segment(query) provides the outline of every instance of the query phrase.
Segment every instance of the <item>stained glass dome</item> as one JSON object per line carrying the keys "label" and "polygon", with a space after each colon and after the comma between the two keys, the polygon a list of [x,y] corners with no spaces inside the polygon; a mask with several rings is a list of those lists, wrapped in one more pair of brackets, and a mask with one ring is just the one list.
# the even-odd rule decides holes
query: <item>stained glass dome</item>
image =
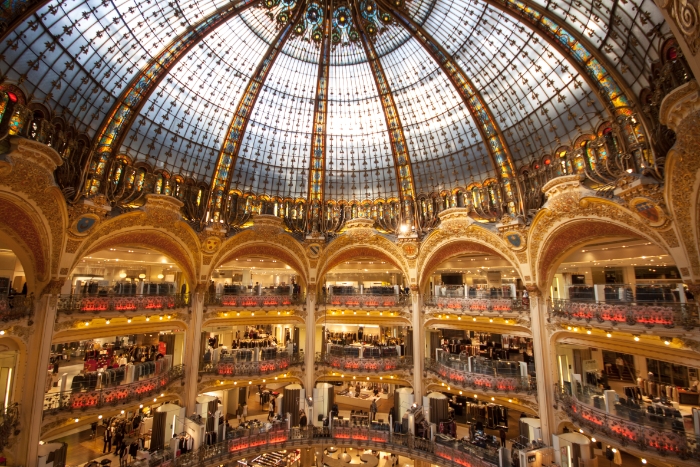
{"label": "stained glass dome", "polygon": [[108,168],[98,164],[120,157],[129,164],[191,180],[209,188],[216,204],[216,189],[295,199],[356,200],[401,199],[515,177],[525,168],[576,144],[584,134],[596,135],[602,123],[639,111],[638,94],[650,82],[650,63],[658,58],[658,41],[669,32],[653,0],[562,0],[558,2],[539,0],[254,0],[113,0],[66,0],[45,5],[7,35],[0,54],[4,82],[19,86],[34,102],[41,102],[74,131],[94,140],[93,174]]}

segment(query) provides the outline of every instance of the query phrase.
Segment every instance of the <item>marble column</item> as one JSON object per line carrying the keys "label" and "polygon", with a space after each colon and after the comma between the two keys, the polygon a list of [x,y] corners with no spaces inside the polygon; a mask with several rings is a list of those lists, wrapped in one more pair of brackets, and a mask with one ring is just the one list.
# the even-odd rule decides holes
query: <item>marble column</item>
{"label": "marble column", "polygon": [[56,319],[58,296],[63,281],[55,281],[55,287],[51,287],[52,282],[45,289],[48,293],[43,294],[35,304],[34,321],[34,328],[28,340],[25,380],[18,383],[23,383],[24,389],[20,403],[20,426],[21,430],[16,461],[12,464],[33,467],[37,465],[38,459],[38,450],[41,433],[45,388],[45,383],[47,376],[47,366],[49,361],[54,323]]}
{"label": "marble column", "polygon": [[185,381],[184,402],[186,409],[186,415],[188,416],[194,413],[196,405],[196,399],[198,392],[199,362],[202,357],[200,354],[200,347],[203,318],[205,293],[204,290],[206,283],[199,285],[191,296],[192,298],[190,322],[185,335],[185,356],[184,360],[185,368]]}
{"label": "marble column", "polygon": [[550,341],[549,334],[546,328],[547,304],[545,295],[535,286],[527,286],[530,302],[531,327],[533,342],[533,350],[537,379],[537,399],[539,406],[539,415],[541,420],[542,436],[542,441],[549,445],[551,441],[551,435],[556,433],[554,410],[555,401],[554,396],[554,386],[556,379],[555,372],[555,357]]}
{"label": "marble column", "polygon": [[305,322],[306,332],[306,336],[304,352],[304,368],[305,370],[303,380],[307,395],[307,397],[312,395],[315,379],[314,369],[315,349],[315,335],[316,329],[315,322],[316,296],[315,287],[309,287],[309,292],[307,293],[306,306],[306,317]]}
{"label": "marble column", "polygon": [[411,309],[412,313],[411,320],[413,331],[413,387],[417,400],[423,395],[423,377],[425,354],[425,331],[423,323],[422,304],[422,297],[417,290],[412,290],[411,297],[412,306]]}

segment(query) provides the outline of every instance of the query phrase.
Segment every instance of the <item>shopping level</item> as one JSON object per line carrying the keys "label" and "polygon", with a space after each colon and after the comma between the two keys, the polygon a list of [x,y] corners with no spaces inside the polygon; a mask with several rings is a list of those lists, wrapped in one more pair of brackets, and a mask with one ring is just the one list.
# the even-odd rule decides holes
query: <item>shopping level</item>
{"label": "shopping level", "polygon": [[400,434],[387,431],[362,428],[314,427],[306,429],[296,428],[247,435],[208,446],[203,446],[196,450],[175,458],[170,450],[159,451],[151,455],[149,459],[136,460],[130,465],[137,467],[212,465],[235,461],[268,452],[292,449],[327,449],[331,447],[348,447],[389,452],[438,465],[446,465],[450,463],[467,467],[491,467],[499,464],[479,457],[473,452],[468,452],[461,448],[461,444],[453,442],[442,444],[408,434]]}

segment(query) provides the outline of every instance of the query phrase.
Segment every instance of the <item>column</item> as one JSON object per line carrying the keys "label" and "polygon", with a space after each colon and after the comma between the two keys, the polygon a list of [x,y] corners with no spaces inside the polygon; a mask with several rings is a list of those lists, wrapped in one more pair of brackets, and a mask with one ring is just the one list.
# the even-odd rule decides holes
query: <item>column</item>
{"label": "column", "polygon": [[425,330],[423,325],[422,308],[422,298],[417,289],[412,288],[411,292],[412,312],[411,320],[413,329],[413,357],[414,361],[413,366],[413,387],[415,396],[417,401],[423,396],[423,377],[425,354]]}
{"label": "column", "polygon": [[199,365],[201,357],[200,352],[201,331],[203,320],[203,314],[206,283],[198,284],[192,297],[191,315],[190,320],[185,336],[185,348],[186,350],[184,358],[185,370],[185,381],[184,402],[186,409],[186,416],[191,415],[195,410],[198,387]]}
{"label": "column", "polygon": [[555,377],[554,373],[555,365],[555,358],[553,354],[548,333],[545,326],[547,313],[546,297],[537,286],[527,286],[530,300],[531,327],[533,342],[533,350],[537,379],[537,398],[541,423],[543,441],[546,445],[551,445],[551,435],[556,433],[556,427],[553,407],[555,403],[554,392]]}
{"label": "column", "polygon": [[[14,451],[19,454],[15,464],[33,467],[37,465],[38,457],[38,450],[41,433],[46,378],[54,324],[56,316],[58,297],[63,280],[50,284],[45,289],[49,292],[42,295],[35,305],[34,322],[34,331],[29,339],[27,351],[27,369],[23,383],[24,390],[20,404],[21,433],[18,448]],[[32,380],[38,384],[31,384]]]}
{"label": "column", "polygon": [[303,381],[307,396],[312,395],[315,379],[314,367],[315,353],[315,339],[316,325],[315,321],[316,299],[316,285],[308,287],[306,306],[306,318],[305,322],[306,330],[306,339],[304,353],[304,367],[305,369]]}

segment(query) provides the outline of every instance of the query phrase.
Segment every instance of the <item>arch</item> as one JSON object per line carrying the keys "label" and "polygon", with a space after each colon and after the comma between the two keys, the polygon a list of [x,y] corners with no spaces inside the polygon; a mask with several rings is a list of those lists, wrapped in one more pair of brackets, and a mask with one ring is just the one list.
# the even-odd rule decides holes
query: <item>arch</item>
{"label": "arch", "polygon": [[307,271],[293,254],[282,247],[266,242],[259,241],[252,243],[248,243],[230,250],[218,261],[214,267],[210,268],[208,279],[211,275],[212,271],[221,265],[226,263],[237,257],[242,256],[259,255],[274,258],[283,262],[290,266],[294,271],[298,273],[302,282],[306,285],[308,284],[307,277]]}
{"label": "arch", "polygon": [[[520,262],[526,262],[526,258],[518,258],[497,234],[477,225],[466,215],[455,218],[444,219],[440,227],[431,233],[423,243],[417,262],[417,269],[420,275],[418,284],[420,289],[423,289],[430,274],[440,263],[450,258],[470,252],[496,254],[510,263],[514,270],[522,277]],[[461,209],[453,211],[457,215],[466,210]]]}
{"label": "arch", "polygon": [[17,354],[11,390],[12,394],[12,402],[16,402],[23,403],[22,398],[26,395],[18,389],[23,387],[25,382],[29,357],[29,351],[25,342],[20,337],[6,334],[0,338],[0,351],[16,351]]}
{"label": "arch", "polygon": [[170,232],[148,226],[140,226],[117,231],[111,234],[102,235],[92,234],[90,241],[86,242],[78,251],[69,270],[75,269],[82,258],[92,253],[117,246],[130,245],[151,249],[159,252],[172,259],[185,274],[190,289],[198,282],[196,273],[199,258],[193,258],[190,248],[182,244],[181,240]]}
{"label": "arch", "polygon": [[519,264],[514,262],[509,258],[493,247],[468,239],[462,239],[458,238],[451,241],[446,241],[434,250],[426,260],[424,267],[421,269],[419,286],[422,291],[431,273],[443,262],[452,258],[468,253],[478,253],[493,254],[501,257],[510,263],[512,267],[520,273]]}
{"label": "arch", "polygon": [[3,191],[0,195],[0,217],[3,221],[0,225],[0,241],[8,246],[19,259],[25,271],[28,293],[36,293],[40,283],[48,281],[50,273],[50,263],[49,252],[50,248],[46,241],[49,237],[43,224],[39,219],[38,215],[31,206],[17,197]]}
{"label": "arch", "polygon": [[[120,323],[113,323],[109,325],[85,326],[81,324],[77,324],[67,329],[55,330],[52,335],[52,344],[71,342],[82,340],[87,340],[112,336],[117,335],[130,335],[144,333],[156,333],[162,331],[169,331],[176,330],[181,332],[185,332],[188,326],[186,322],[180,319],[171,319],[173,320],[163,321],[154,320],[150,322],[141,321],[128,324],[124,320]],[[165,312],[159,311],[151,313],[151,315],[160,314],[165,314]],[[77,323],[82,323],[78,319]]]}
{"label": "arch", "polygon": [[[213,270],[238,255],[254,255],[273,256],[287,263],[299,274],[305,284],[309,284],[308,275],[308,263],[303,248],[293,237],[285,232],[281,225],[281,218],[267,219],[273,217],[259,215],[254,218],[254,224],[252,228],[243,231],[223,242],[208,264],[210,266],[209,273],[206,279],[208,280]],[[268,220],[274,220],[271,225]],[[209,259],[205,257],[205,262]],[[279,221],[278,225],[274,224]]]}
{"label": "arch", "polygon": [[341,263],[358,256],[367,256],[386,260],[399,269],[408,282],[411,277],[408,265],[404,259],[400,249],[392,242],[372,229],[354,229],[332,242],[319,258],[317,269],[317,283],[321,283],[326,274],[334,267]]}

